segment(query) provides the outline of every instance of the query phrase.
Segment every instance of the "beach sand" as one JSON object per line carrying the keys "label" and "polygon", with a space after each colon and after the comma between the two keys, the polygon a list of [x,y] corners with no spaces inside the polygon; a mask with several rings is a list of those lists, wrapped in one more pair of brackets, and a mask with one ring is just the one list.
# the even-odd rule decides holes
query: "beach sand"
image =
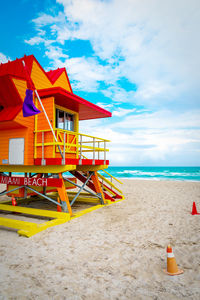
{"label": "beach sand", "polygon": [[[200,182],[157,181],[131,180],[123,180],[124,184],[122,188],[126,199],[122,201],[82,216],[67,223],[50,228],[30,238],[20,237],[16,232],[0,229],[0,299],[86,299],[90,300],[103,299],[200,299],[200,216],[194,216],[190,214],[193,201],[196,201],[197,208],[200,212]],[[184,270],[184,274],[177,276],[168,276],[163,271],[166,266],[166,246],[171,243],[177,263]]]}

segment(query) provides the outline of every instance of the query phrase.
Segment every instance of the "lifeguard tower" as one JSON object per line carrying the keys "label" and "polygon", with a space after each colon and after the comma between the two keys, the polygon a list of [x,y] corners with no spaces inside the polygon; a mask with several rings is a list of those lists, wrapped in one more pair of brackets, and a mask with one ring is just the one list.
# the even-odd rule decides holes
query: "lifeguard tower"
{"label": "lifeguard tower", "polygon": [[[5,186],[5,190],[1,192],[0,196],[8,195],[11,199],[0,201],[0,212],[4,214],[10,213],[16,218],[0,217],[0,226],[18,229],[18,233],[28,237],[51,226],[63,223],[82,214],[124,198],[121,191],[114,185],[113,180],[119,181],[105,171],[109,163],[106,156],[108,150],[107,146],[108,140],[79,133],[79,122],[85,120],[111,117],[111,113],[104,109],[74,94],[65,68],[45,72],[34,56],[31,55],[0,65],[0,184]],[[42,198],[55,204],[55,210],[46,210],[28,207],[27,203]],[[50,219],[46,222],[41,224],[19,220],[20,215],[40,216]],[[73,204],[78,201],[83,201],[93,204],[90,208],[77,213],[73,213]],[[32,93],[32,104],[29,100],[28,109],[34,111],[32,115],[23,114],[27,91]],[[105,177],[101,174],[97,171],[103,171],[107,173]],[[107,178],[109,174],[111,181]]]}

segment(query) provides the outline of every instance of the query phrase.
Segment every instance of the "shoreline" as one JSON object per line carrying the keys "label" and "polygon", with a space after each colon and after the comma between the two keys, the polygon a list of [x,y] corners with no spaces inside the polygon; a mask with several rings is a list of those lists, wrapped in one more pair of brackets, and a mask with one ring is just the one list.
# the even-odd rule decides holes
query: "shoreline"
{"label": "shoreline", "polygon": [[[142,181],[140,180],[149,181],[167,181],[171,182],[175,181],[184,182],[198,182],[196,183],[200,182],[200,180],[186,179],[173,179],[165,178],[167,179],[163,178],[144,178],[140,177],[142,178],[128,177],[114,177],[119,180],[121,179],[122,180],[137,180]],[[108,178],[110,177],[105,177]]]}

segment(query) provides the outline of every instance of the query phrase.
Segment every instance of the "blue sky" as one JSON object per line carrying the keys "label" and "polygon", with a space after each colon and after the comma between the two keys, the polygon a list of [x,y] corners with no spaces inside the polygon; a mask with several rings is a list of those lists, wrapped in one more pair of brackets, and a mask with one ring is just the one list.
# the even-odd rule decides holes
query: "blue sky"
{"label": "blue sky", "polygon": [[42,1],[18,0],[1,2],[0,19],[1,24],[0,29],[1,42],[0,47],[0,62],[5,62],[27,54],[34,54],[37,59],[46,70],[59,67],[66,67],[74,93],[88,100],[109,110],[113,113],[113,117],[108,119],[81,122],[80,131],[111,140],[109,157],[111,165],[172,166],[200,166],[200,158],[200,40],[199,36],[200,24],[200,2],[195,0],[170,0],[166,1],[154,0],[47,0]]}

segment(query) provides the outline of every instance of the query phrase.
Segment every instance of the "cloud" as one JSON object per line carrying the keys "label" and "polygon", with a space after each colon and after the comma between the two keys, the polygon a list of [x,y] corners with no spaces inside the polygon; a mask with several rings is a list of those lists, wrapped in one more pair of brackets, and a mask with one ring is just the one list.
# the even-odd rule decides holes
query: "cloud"
{"label": "cloud", "polygon": [[134,130],[139,128],[147,129],[145,130],[152,129],[165,129],[169,130],[174,129],[181,129],[188,128],[195,129],[193,128],[200,129],[200,110],[191,111],[187,112],[179,113],[167,110],[160,110],[153,112],[142,112],[142,114],[133,114],[128,116],[124,119],[119,120],[119,122],[112,124],[110,128],[118,128],[116,127],[122,128],[125,130],[131,129]]}
{"label": "cloud", "polygon": [[[57,46],[58,47],[50,45],[45,53],[52,62],[54,68],[62,67],[60,66],[66,67],[70,78],[73,83],[73,89],[76,90],[81,91],[94,92],[98,91],[101,83],[113,84],[117,81],[119,77],[117,73],[113,74],[112,66],[107,65],[105,66],[101,65],[96,58],[92,57],[86,58],[88,57],[76,57],[70,58],[69,55],[65,54],[61,48]],[[101,91],[104,92],[104,90]]]}
{"label": "cloud", "polygon": [[96,104],[96,105],[101,107],[105,109],[111,109],[113,106],[113,104],[107,104],[99,102],[97,103]]}
{"label": "cloud", "polygon": [[57,16],[53,16],[48,14],[42,13],[36,18],[31,21],[36,25],[36,26],[38,30],[39,30],[45,26],[54,24],[59,23],[64,23],[65,21],[65,15],[61,12],[59,12]]}
{"label": "cloud", "polygon": [[[125,77],[131,82],[137,84],[138,88],[135,97],[128,98],[129,102],[135,101],[145,105],[156,106],[162,98],[162,105],[178,98],[185,102],[190,101],[184,95],[192,88],[199,91],[200,63],[199,53],[200,49],[200,42],[198,38],[199,24],[199,2],[194,0],[189,2],[185,0],[170,0],[166,2],[155,0],[144,0],[139,2],[135,0],[115,0],[111,1],[89,0],[57,0],[59,4],[63,5],[64,12],[59,12],[56,16],[43,14],[33,20],[39,35],[38,40],[35,36],[28,43],[43,41],[40,33],[45,31],[50,40],[54,37],[54,41],[63,46],[66,41],[81,40],[89,40],[96,57],[89,57],[69,58],[68,66],[73,68],[72,75],[75,81],[75,87],[86,91],[88,88],[94,90],[99,86],[99,82],[103,80],[111,87],[116,99],[119,92],[115,84],[120,77]],[[88,85],[83,77],[79,78],[75,69],[83,67],[87,71]],[[110,66],[103,67],[98,61],[97,57]],[[122,98],[127,98],[126,89],[121,89]],[[98,74],[94,74],[94,67],[96,68]],[[191,100],[196,104],[195,99]]]}
{"label": "cloud", "polygon": [[[85,121],[82,129],[95,135],[113,139],[111,161],[116,164],[127,164],[127,158],[129,159],[128,164],[148,164],[152,162],[158,164],[177,164],[187,162],[200,164],[198,148],[199,144],[199,103],[200,87],[199,83],[200,73],[200,41],[199,37],[200,21],[200,11],[199,0],[173,0],[164,1],[154,0],[113,0],[109,1],[95,0],[56,0],[64,9],[57,14],[41,14],[33,20],[37,34],[26,41],[33,45],[44,45],[46,56],[50,59],[51,65],[56,68],[66,66],[74,91],[96,92],[104,97],[100,102],[103,107],[111,108],[113,115],[120,118],[113,118],[107,127],[108,121]],[[74,42],[88,41],[92,49],[83,56],[74,55],[66,50],[67,46]],[[136,89],[132,88],[131,84],[135,85]]]}
{"label": "cloud", "polygon": [[26,43],[32,46],[33,45],[38,45],[42,43],[44,43],[45,45],[46,41],[44,38],[43,38],[39,36],[35,36],[35,37],[28,39],[30,40],[25,40]]}
{"label": "cloud", "polygon": [[9,60],[11,59],[5,55],[4,54],[0,52],[0,63],[5,63]]}
{"label": "cloud", "polygon": [[97,63],[96,59],[90,58],[88,59],[84,57],[76,57],[74,58],[70,58],[65,61],[66,67],[68,71],[69,69],[70,78],[72,78],[73,82],[73,86],[74,86],[76,90],[83,90],[91,92],[94,92],[98,90],[99,84],[107,78],[108,78],[109,71],[104,67]]}
{"label": "cloud", "polygon": [[112,115],[114,116],[121,117],[126,116],[126,115],[134,112],[135,111],[136,111],[135,107],[134,109],[130,109],[118,108],[118,109],[113,111]]}
{"label": "cloud", "polygon": [[101,137],[112,141],[107,145],[110,150],[108,154],[111,164],[118,165],[152,165],[200,165],[200,126],[199,115],[200,111],[189,113],[174,114],[168,111],[164,111],[162,112],[155,112],[137,115],[133,114],[123,119],[119,119],[119,121],[108,126],[104,122],[100,120],[96,123],[95,120],[91,121],[86,121],[80,124],[80,132],[92,132],[92,135]]}

